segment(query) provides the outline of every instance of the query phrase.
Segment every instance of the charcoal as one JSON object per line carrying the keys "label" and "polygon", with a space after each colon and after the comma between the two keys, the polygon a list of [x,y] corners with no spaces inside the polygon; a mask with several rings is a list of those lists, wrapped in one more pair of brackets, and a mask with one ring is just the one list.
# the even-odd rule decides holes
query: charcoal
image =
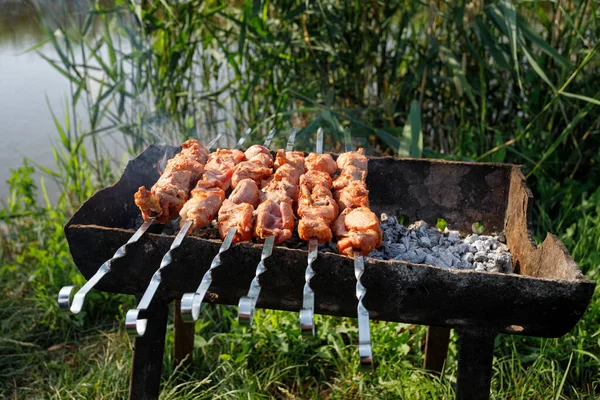
{"label": "charcoal", "polygon": [[422,221],[417,221],[407,227],[399,223],[396,217],[382,214],[381,221],[381,226],[383,234],[383,244],[381,248],[370,253],[368,257],[387,260],[400,260],[418,264],[422,263],[445,268],[469,269],[478,271],[512,273],[512,258],[506,245],[500,241],[501,237],[474,234],[463,237],[458,231],[445,228],[443,231]]}

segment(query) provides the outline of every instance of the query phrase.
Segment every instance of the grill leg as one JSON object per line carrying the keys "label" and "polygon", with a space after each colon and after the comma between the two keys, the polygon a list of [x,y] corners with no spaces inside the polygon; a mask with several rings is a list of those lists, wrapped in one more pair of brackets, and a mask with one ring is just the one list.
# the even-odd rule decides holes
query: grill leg
{"label": "grill leg", "polygon": [[174,363],[176,368],[179,365],[185,360],[183,367],[191,366],[194,343],[195,323],[186,323],[182,320],[180,308],[181,304],[181,300],[176,300],[174,304],[175,305],[174,318]]}
{"label": "grill leg", "polygon": [[147,329],[145,335],[135,339],[134,345],[132,369],[129,392],[129,400],[154,400],[159,398],[162,365],[169,306],[168,302],[163,301],[151,306],[148,310],[148,318]]}
{"label": "grill leg", "polygon": [[449,343],[450,329],[441,327],[429,326],[427,331],[425,351],[424,369],[430,371],[438,376],[442,370],[447,357],[448,347]]}
{"label": "grill leg", "polygon": [[494,348],[494,341],[497,333],[492,331],[476,329],[463,329],[459,335],[458,366],[458,372],[456,392],[456,400],[485,400],[489,399],[490,393],[490,386]]}

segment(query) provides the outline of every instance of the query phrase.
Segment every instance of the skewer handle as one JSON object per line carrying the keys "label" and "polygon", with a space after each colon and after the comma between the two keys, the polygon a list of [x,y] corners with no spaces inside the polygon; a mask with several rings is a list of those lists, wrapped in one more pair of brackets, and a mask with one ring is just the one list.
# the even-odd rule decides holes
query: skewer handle
{"label": "skewer handle", "polygon": [[206,147],[208,148],[209,152],[212,152],[214,147],[217,143],[219,139],[223,136],[224,132],[220,132],[222,133],[217,134],[217,136],[210,141]]}
{"label": "skewer handle", "polygon": [[270,130],[263,144],[263,146],[268,148],[270,145],[275,135],[276,131],[274,128]]}
{"label": "skewer handle", "polygon": [[235,149],[240,149],[245,141],[252,131],[251,127],[250,129],[249,127],[243,134],[238,141],[235,146]]}
{"label": "skewer handle", "polygon": [[315,239],[311,239],[309,243],[308,264],[305,273],[305,284],[303,292],[303,308],[301,309],[299,317],[302,334],[305,336],[315,336],[314,311],[314,302],[315,298],[314,293],[310,285],[310,281],[315,274],[311,264],[317,259],[318,251],[318,241]]}
{"label": "skewer handle", "polygon": [[103,263],[98,270],[76,293],[71,301],[72,294],[76,286],[64,286],[59,292],[57,301],[58,305],[61,310],[70,310],[72,314],[77,314],[82,310],[85,299],[90,290],[111,270],[112,263],[116,260],[126,256],[127,252],[127,247],[131,244],[137,242],[152,224],[156,220],[149,218],[143,223],[129,240],[123,245],[117,249],[112,258]]}
{"label": "skewer handle", "polygon": [[195,293],[186,293],[182,296],[180,309],[182,320],[189,323],[194,322],[198,319],[202,302],[213,280],[212,273],[213,270],[222,264],[221,254],[229,249],[231,245],[237,229],[234,227],[229,229],[228,233],[223,241],[217,254],[213,259],[209,268],[205,274],[204,274],[200,284]]}
{"label": "skewer handle", "polygon": [[240,298],[238,306],[238,319],[241,325],[250,326],[252,325],[254,317],[256,305],[261,291],[260,276],[267,270],[264,261],[272,254],[275,236],[271,236],[266,239],[264,244],[260,262],[258,264],[255,272],[255,276],[250,286],[247,296]]}
{"label": "skewer handle", "polygon": [[292,128],[290,132],[290,135],[287,142],[285,151],[288,152],[289,152],[293,151],[296,134],[297,133],[296,128]]}
{"label": "skewer handle", "polygon": [[355,250],[354,259],[354,268],[355,276],[357,281],[356,286],[356,296],[358,300],[357,314],[358,320],[358,330],[359,342],[358,346],[360,359],[361,368],[367,370],[372,368],[372,349],[370,333],[370,324],[369,313],[363,304],[363,300],[366,294],[366,288],[362,285],[361,278],[364,272],[364,259],[361,252]]}
{"label": "skewer handle", "polygon": [[147,319],[143,318],[145,312],[150,305],[162,281],[161,270],[173,263],[172,252],[180,246],[192,224],[192,221],[186,221],[182,227],[171,245],[169,250],[164,256],[159,267],[154,274],[137,308],[129,310],[126,315],[125,322],[126,329],[129,334],[133,336],[142,336],[146,333]]}

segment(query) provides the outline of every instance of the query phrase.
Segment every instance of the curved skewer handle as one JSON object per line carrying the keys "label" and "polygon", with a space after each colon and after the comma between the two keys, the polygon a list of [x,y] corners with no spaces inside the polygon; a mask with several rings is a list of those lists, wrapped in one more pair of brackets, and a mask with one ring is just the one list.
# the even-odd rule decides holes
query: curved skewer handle
{"label": "curved skewer handle", "polygon": [[149,307],[159,287],[162,280],[161,271],[166,267],[170,265],[173,260],[172,255],[173,251],[180,246],[188,231],[192,225],[192,221],[186,221],[182,227],[171,245],[169,250],[164,256],[161,261],[160,267],[155,272],[141,300],[136,309],[131,309],[127,312],[125,322],[126,329],[129,334],[133,336],[143,336],[146,330],[147,320],[142,315]]}
{"label": "curved skewer handle", "polygon": [[368,369],[372,368],[372,349],[370,333],[370,324],[369,313],[363,304],[363,300],[366,294],[366,288],[362,285],[361,278],[364,272],[364,259],[361,252],[355,250],[354,257],[354,268],[355,276],[357,281],[356,286],[356,296],[358,300],[357,314],[358,320],[359,352],[361,368],[364,369]]}
{"label": "curved skewer handle", "polygon": [[310,285],[310,282],[315,273],[312,267],[313,262],[317,259],[318,251],[318,243],[317,239],[311,239],[309,242],[308,264],[305,273],[305,283],[303,293],[303,308],[301,309],[299,318],[302,334],[305,336],[315,336],[314,311],[314,302],[315,298],[314,293]]}
{"label": "curved skewer handle", "polygon": [[150,218],[143,223],[129,240],[123,245],[117,249],[112,258],[103,263],[96,273],[78,290],[71,302],[71,296],[76,286],[64,286],[59,292],[57,301],[60,309],[65,310],[70,310],[72,314],[77,314],[82,310],[85,299],[90,290],[111,270],[112,263],[116,260],[126,256],[128,246],[138,241],[156,219]]}
{"label": "curved skewer handle", "polygon": [[221,254],[229,249],[231,245],[237,229],[234,227],[229,229],[228,233],[223,241],[217,254],[213,259],[209,268],[205,274],[204,274],[200,284],[195,293],[186,293],[182,296],[180,309],[181,311],[181,316],[184,322],[194,322],[199,318],[199,314],[202,303],[208,289],[213,281],[212,272],[213,270],[222,264]]}
{"label": "curved skewer handle", "polygon": [[250,326],[252,325],[254,317],[256,305],[261,291],[260,277],[266,270],[264,261],[272,254],[275,236],[271,236],[266,239],[264,244],[260,262],[258,264],[255,272],[255,276],[250,286],[247,296],[240,298],[238,306],[238,319],[241,325]]}

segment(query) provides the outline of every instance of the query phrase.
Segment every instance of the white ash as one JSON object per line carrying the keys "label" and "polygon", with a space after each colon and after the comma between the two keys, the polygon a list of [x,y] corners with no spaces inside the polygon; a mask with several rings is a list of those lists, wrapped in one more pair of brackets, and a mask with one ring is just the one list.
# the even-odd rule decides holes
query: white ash
{"label": "white ash", "polygon": [[407,227],[399,223],[395,217],[388,217],[382,213],[381,220],[381,226],[383,233],[383,242],[381,247],[370,253],[369,257],[386,260],[401,260],[413,263],[425,264],[447,268],[468,269],[478,271],[510,273],[513,269],[511,256],[506,245],[500,241],[498,237],[473,234],[463,238],[459,231],[451,231],[446,228],[443,232],[436,227],[430,227],[425,221],[419,221]]}

